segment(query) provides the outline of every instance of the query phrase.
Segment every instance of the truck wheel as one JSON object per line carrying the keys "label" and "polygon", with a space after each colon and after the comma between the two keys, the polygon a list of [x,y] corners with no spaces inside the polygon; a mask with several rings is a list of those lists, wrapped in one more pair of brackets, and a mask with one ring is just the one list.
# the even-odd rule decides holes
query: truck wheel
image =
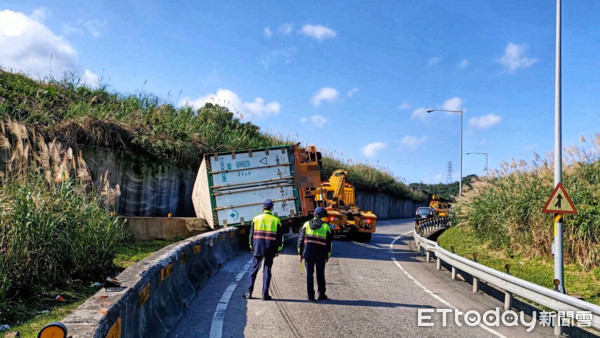
{"label": "truck wheel", "polygon": [[362,242],[370,242],[370,241],[372,237],[372,233],[360,233],[356,234],[357,241]]}

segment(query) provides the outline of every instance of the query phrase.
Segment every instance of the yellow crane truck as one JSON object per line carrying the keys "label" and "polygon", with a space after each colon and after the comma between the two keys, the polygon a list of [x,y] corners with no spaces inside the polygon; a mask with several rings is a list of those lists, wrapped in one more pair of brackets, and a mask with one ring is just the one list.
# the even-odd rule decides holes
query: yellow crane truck
{"label": "yellow crane truck", "polygon": [[440,196],[432,195],[432,198],[429,205],[431,208],[435,209],[439,216],[444,217],[449,215],[450,204],[451,203],[444,199]]}
{"label": "yellow crane truck", "polygon": [[337,169],[331,176],[328,181],[322,182],[315,195],[316,203],[327,210],[328,216],[327,221],[336,237],[348,237],[365,242],[369,242],[376,229],[377,216],[370,211],[363,211],[356,205],[355,196],[355,188],[346,181],[347,175],[347,171]]}

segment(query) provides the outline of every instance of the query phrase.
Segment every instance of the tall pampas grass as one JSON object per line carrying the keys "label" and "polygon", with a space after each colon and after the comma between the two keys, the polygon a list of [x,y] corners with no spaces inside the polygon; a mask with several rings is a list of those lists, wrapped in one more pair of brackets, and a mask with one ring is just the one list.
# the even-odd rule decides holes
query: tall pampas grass
{"label": "tall pampas grass", "polygon": [[[551,245],[553,238],[553,222],[552,215],[541,213],[542,208],[553,189],[553,154],[546,154],[543,158],[534,152],[534,159],[529,163],[523,160],[512,159],[508,162],[501,162],[500,169],[490,171],[490,177],[480,179],[474,183],[472,188],[463,190],[463,196],[458,198],[454,208],[456,216],[462,225],[472,227],[478,235],[491,241],[495,247],[503,249],[510,254],[520,254],[524,257],[532,257],[539,256],[551,259]],[[565,215],[565,259],[570,262],[575,262],[587,269],[600,266],[600,208],[597,203],[600,199],[600,133],[596,135],[588,141],[583,135],[580,139],[583,145],[563,147],[563,182],[579,212],[578,215]]]}

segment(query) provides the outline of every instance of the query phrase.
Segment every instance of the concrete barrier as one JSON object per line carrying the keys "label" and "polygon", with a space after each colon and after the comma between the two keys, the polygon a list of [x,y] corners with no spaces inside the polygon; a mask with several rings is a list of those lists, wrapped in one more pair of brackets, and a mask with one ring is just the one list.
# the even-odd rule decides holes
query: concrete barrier
{"label": "concrete barrier", "polygon": [[185,308],[210,277],[224,264],[240,253],[239,228],[226,228],[192,237],[166,247],[128,268],[117,277],[124,288],[115,292],[101,290],[83,304],[78,309],[63,320],[68,329],[69,336],[76,337],[167,337],[183,314]]}

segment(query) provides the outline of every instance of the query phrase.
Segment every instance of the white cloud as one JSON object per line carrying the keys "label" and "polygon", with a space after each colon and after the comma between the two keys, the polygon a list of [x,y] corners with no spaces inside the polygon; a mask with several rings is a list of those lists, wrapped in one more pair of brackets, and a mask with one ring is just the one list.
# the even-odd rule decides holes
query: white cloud
{"label": "white cloud", "polygon": [[320,25],[313,25],[307,24],[302,27],[302,29],[300,33],[315,39],[319,41],[329,38],[333,38],[337,35],[335,31],[327,27]]}
{"label": "white cloud", "polygon": [[398,104],[398,110],[409,110],[411,109],[411,105],[407,102],[406,101],[402,102],[399,106]]}
{"label": "white cloud", "polygon": [[538,60],[534,58],[530,58],[523,56],[523,55],[527,49],[527,44],[516,44],[510,43],[506,46],[504,54],[499,61],[506,71],[510,73],[514,73],[521,68],[526,68],[531,66],[537,62]]}
{"label": "white cloud", "polygon": [[463,108],[464,100],[458,97],[454,97],[445,101],[440,108],[440,109],[449,110],[463,110]]}
{"label": "white cloud", "polygon": [[425,119],[428,113],[426,108],[418,108],[414,110],[411,116],[411,118],[415,119],[416,118],[423,120]]}
{"label": "white cloud", "polygon": [[488,129],[488,128],[501,122],[501,117],[494,114],[489,114],[484,116],[478,117],[474,117],[469,120],[469,126],[470,126],[477,129]]}
{"label": "white cloud", "polygon": [[290,35],[293,30],[293,24],[289,23],[284,23],[286,24],[281,25],[278,30],[279,34],[284,35]]}
{"label": "white cloud", "polygon": [[50,73],[62,75],[65,71],[74,69],[77,63],[77,51],[63,38],[56,35],[42,23],[36,20],[44,17],[45,10],[39,8],[30,17],[22,13],[8,10],[0,11],[0,65],[7,69],[25,72],[33,76],[42,76]]}
{"label": "white cloud", "polygon": [[347,94],[347,98],[348,96],[349,98],[353,96],[355,93],[359,92],[359,88],[354,88],[350,90],[349,90]]}
{"label": "white cloud", "polygon": [[436,56],[431,58],[430,58],[428,62],[428,66],[433,66],[438,64],[442,59],[442,57]]}
{"label": "white cloud", "polygon": [[373,142],[375,143],[370,143],[365,146],[361,149],[363,154],[368,157],[374,157],[381,151],[386,148],[388,148],[386,144],[382,142]]}
{"label": "white cloud", "polygon": [[263,118],[267,116],[279,113],[281,107],[279,103],[274,101],[266,104],[262,98],[256,97],[253,102],[243,102],[236,93],[228,89],[218,89],[216,93],[207,95],[194,100],[187,98],[183,98],[179,103],[180,106],[189,105],[197,109],[202,107],[207,103],[217,104],[228,108],[242,119],[246,121],[251,121]]}
{"label": "white cloud", "polygon": [[80,19],[75,22],[64,24],[63,27],[63,33],[66,35],[71,35],[75,34],[78,35],[83,36],[87,34],[93,37],[93,38],[97,38],[101,36],[101,32],[105,25],[105,21],[100,20],[96,19],[85,21]]}
{"label": "white cloud", "polygon": [[263,33],[267,38],[270,38],[272,35],[273,34],[269,27],[265,27]]}
{"label": "white cloud", "polygon": [[86,69],[81,77],[81,82],[85,84],[90,87],[95,87],[99,86],[100,82],[100,79],[98,75],[90,71],[91,70]]}
{"label": "white cloud", "polygon": [[428,140],[428,136],[422,136],[418,138],[414,136],[405,136],[401,141],[401,147],[405,149],[412,150],[418,149],[419,145],[420,145],[424,143]]}
{"label": "white cloud", "polygon": [[336,101],[339,95],[339,92],[334,88],[327,87],[323,87],[313,96],[312,101],[314,106],[319,106],[323,100],[331,103]]}
{"label": "white cloud", "polygon": [[457,68],[460,69],[464,69],[469,66],[469,62],[465,59],[463,59],[457,64]]}
{"label": "white cloud", "polygon": [[30,17],[34,20],[39,22],[44,21],[48,14],[48,10],[44,7],[39,7],[41,8],[34,9]]}
{"label": "white cloud", "polygon": [[288,64],[292,63],[297,52],[297,47],[286,47],[288,48],[275,49],[266,54],[260,56],[259,59],[260,64],[263,66],[264,70],[268,71],[272,67],[270,66],[276,65],[282,63]]}
{"label": "white cloud", "polygon": [[301,122],[304,123],[308,123],[309,121],[311,125],[316,127],[321,128],[324,126],[327,121],[328,120],[324,117],[319,115],[314,115],[309,118],[305,117],[301,118]]}
{"label": "white cloud", "polygon": [[266,104],[262,98],[258,97],[252,102],[245,102],[244,105],[245,110],[250,113],[250,116],[256,117],[260,117],[272,114],[277,114],[281,107],[279,103],[274,101]]}

